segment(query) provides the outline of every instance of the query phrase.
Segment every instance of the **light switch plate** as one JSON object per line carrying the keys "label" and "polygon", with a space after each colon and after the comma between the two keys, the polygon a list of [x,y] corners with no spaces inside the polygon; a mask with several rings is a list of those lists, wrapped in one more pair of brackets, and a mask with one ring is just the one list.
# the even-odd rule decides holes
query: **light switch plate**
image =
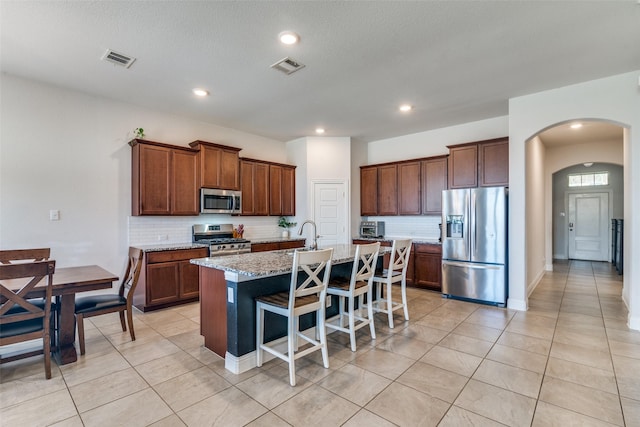
{"label": "light switch plate", "polygon": [[58,210],[50,210],[49,215],[50,221],[58,221],[60,218],[60,211]]}

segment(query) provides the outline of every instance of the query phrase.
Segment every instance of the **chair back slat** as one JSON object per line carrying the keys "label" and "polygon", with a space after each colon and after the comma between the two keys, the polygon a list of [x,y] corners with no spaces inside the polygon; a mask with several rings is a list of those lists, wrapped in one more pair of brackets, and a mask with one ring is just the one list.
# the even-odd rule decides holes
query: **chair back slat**
{"label": "chair back slat", "polygon": [[12,264],[16,261],[31,261],[35,262],[48,260],[50,257],[50,248],[36,248],[34,249],[3,250],[0,251],[0,264]]}
{"label": "chair back slat", "polygon": [[119,289],[119,295],[128,299],[132,298],[140,276],[142,265],[143,252],[140,248],[129,247],[128,259],[125,273]]}
{"label": "chair back slat", "polygon": [[[295,307],[295,300],[298,298],[315,294],[319,295],[326,291],[328,285],[332,262],[332,258],[333,249],[304,252],[298,251],[294,252],[289,303],[290,308]],[[305,272],[308,277],[298,286],[298,275],[300,267]]]}
{"label": "chair back slat", "polygon": [[[5,324],[37,318],[48,317],[50,310],[50,305],[52,290],[52,277],[55,270],[55,261],[39,261],[37,262],[22,264],[4,264],[0,265],[0,292],[3,298],[0,304],[0,324]],[[25,299],[30,291],[46,277],[47,278],[46,295],[46,303],[44,308],[39,307],[32,304]],[[17,291],[12,290],[13,284],[8,281],[13,279],[30,279]],[[11,314],[9,311],[17,306],[22,310],[14,310]]]}
{"label": "chair back slat", "polygon": [[351,291],[355,286],[356,282],[363,281],[371,281],[374,275],[378,257],[379,255],[380,242],[369,244],[356,246],[356,249],[350,285]]}
{"label": "chair back slat", "polygon": [[388,274],[391,276],[394,272],[401,272],[405,275],[408,264],[411,247],[412,239],[404,239],[400,240],[394,240],[392,248],[391,258],[390,263],[388,270]]}

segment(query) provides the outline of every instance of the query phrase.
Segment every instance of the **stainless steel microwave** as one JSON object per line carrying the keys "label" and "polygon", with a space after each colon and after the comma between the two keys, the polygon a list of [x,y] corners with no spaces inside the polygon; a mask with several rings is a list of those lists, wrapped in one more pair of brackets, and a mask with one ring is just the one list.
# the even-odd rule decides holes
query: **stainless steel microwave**
{"label": "stainless steel microwave", "polygon": [[215,189],[201,188],[200,193],[200,213],[236,214],[241,214],[242,208],[242,198],[241,191]]}
{"label": "stainless steel microwave", "polygon": [[385,232],[385,227],[384,222],[380,221],[362,221],[360,225],[360,237],[367,238],[365,237],[374,238],[383,237]]}

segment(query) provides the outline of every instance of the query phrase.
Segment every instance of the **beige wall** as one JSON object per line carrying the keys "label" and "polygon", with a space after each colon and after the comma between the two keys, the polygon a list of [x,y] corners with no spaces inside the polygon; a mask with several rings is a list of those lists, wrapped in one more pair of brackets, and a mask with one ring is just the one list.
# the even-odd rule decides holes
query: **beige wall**
{"label": "beige wall", "polygon": [[[523,240],[527,238],[531,239],[527,247],[526,264],[527,270],[526,283],[528,296],[543,275],[546,261],[544,249],[545,237],[550,230],[546,230],[544,216],[539,212],[532,212],[526,211],[526,229],[511,230],[515,235],[511,239]],[[544,172],[546,147],[537,136],[526,143],[526,206],[544,206],[545,194],[545,183],[547,179]]]}

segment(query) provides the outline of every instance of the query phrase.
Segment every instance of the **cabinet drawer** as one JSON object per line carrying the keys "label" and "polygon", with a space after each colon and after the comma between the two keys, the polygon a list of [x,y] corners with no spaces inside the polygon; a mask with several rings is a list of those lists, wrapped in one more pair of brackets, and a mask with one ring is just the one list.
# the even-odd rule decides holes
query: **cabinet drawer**
{"label": "cabinet drawer", "polygon": [[280,249],[286,249],[303,248],[305,245],[305,240],[297,240],[299,241],[295,241],[281,242],[279,246]]}
{"label": "cabinet drawer", "polygon": [[150,252],[146,254],[147,258],[146,262],[148,264],[173,261],[207,257],[208,255],[208,248],[196,248],[198,249],[177,250],[154,252]]}
{"label": "cabinet drawer", "polygon": [[433,244],[415,244],[414,247],[414,251],[417,253],[424,253],[441,254],[442,250],[442,249],[441,245]]}

